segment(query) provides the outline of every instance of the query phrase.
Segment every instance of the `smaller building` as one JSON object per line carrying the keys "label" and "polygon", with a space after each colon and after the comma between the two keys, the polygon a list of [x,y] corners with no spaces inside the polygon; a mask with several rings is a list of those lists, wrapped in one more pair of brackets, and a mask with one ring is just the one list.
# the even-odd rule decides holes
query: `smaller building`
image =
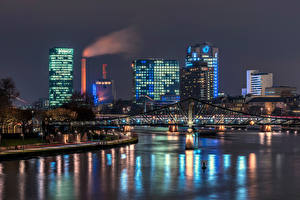
{"label": "smaller building", "polygon": [[235,97],[229,96],[223,96],[225,97],[221,97],[215,98],[212,102],[212,103],[218,105],[222,107],[225,107],[231,110],[243,112],[245,111],[245,101],[246,99],[242,96],[233,96]]}
{"label": "smaller building", "polygon": [[272,87],[267,87],[265,90],[265,95],[268,96],[272,96],[289,97],[296,96],[296,89],[297,91],[296,87],[282,86],[276,86]]}
{"label": "smaller building", "polygon": [[114,102],[115,98],[114,86],[114,82],[111,80],[98,80],[100,81],[96,81],[92,86],[92,91],[94,102],[95,105],[106,104],[111,104]]}
{"label": "smaller building", "polygon": [[49,107],[49,99],[47,98],[39,98],[38,101],[37,101],[33,103],[33,108],[37,110],[47,110]]}
{"label": "smaller building", "polygon": [[262,115],[262,114],[265,115],[283,115],[287,110],[288,106],[286,102],[286,99],[281,97],[254,97],[246,99],[247,109],[248,112],[253,114]]}
{"label": "smaller building", "polygon": [[247,70],[247,94],[250,94],[258,96],[264,96],[265,94],[265,89],[268,87],[272,87],[273,85],[273,74],[271,73],[262,73],[257,70]]}

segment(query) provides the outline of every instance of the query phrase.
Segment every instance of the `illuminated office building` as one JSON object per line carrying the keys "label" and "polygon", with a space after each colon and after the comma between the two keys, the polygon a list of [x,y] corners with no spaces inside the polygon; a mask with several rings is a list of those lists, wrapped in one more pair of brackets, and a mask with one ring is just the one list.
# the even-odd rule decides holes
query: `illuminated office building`
{"label": "illuminated office building", "polygon": [[69,101],[73,93],[73,56],[74,52],[73,48],[51,48],[49,51],[49,107],[57,107]]}
{"label": "illuminated office building", "polygon": [[192,45],[187,47],[187,53],[185,62],[185,66],[181,70],[181,79],[180,96],[181,100],[186,99],[191,97],[204,100],[210,100],[218,96],[219,91],[218,68],[218,49],[211,44],[206,42],[204,43]]}
{"label": "illuminated office building", "polygon": [[194,63],[194,65],[190,67],[183,67],[181,70],[181,99],[186,99],[192,97],[198,99],[204,100],[208,100],[212,99],[213,93],[212,94],[213,88],[213,80],[211,77],[213,73],[213,69],[209,67],[207,67],[207,63],[202,62],[204,63],[199,62],[198,64]]}
{"label": "illuminated office building", "polygon": [[258,96],[263,95],[265,95],[265,92],[266,88],[274,86],[273,85],[273,74],[271,73],[262,73],[257,70],[247,70],[247,94],[258,95]]}
{"label": "illuminated office building", "polygon": [[132,64],[133,71],[134,75],[133,86],[134,102],[140,103],[146,100],[144,98],[155,101],[165,101],[166,99],[179,100],[179,79],[180,79],[179,75],[180,71],[178,60],[149,59],[140,59],[138,60],[134,60]]}

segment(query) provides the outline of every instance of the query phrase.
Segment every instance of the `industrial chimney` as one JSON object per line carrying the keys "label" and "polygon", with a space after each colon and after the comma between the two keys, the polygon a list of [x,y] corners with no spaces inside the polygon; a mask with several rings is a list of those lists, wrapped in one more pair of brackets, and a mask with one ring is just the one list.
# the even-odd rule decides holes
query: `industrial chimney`
{"label": "industrial chimney", "polygon": [[107,74],[106,67],[107,69],[107,64],[103,64],[102,67],[102,77],[105,81],[107,78]]}
{"label": "industrial chimney", "polygon": [[81,94],[84,95],[86,94],[86,58],[83,57],[81,60]]}

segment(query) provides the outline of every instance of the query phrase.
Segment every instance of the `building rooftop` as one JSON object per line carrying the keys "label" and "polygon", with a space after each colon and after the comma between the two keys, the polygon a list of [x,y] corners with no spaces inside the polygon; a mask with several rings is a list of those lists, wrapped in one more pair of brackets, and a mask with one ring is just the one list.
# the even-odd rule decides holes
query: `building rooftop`
{"label": "building rooftop", "polygon": [[285,100],[285,98],[279,97],[255,97],[253,98],[248,101],[247,102],[247,103],[262,102],[284,102]]}
{"label": "building rooftop", "polygon": [[270,88],[289,88],[296,89],[296,87],[288,86],[274,86],[272,87],[267,87]]}

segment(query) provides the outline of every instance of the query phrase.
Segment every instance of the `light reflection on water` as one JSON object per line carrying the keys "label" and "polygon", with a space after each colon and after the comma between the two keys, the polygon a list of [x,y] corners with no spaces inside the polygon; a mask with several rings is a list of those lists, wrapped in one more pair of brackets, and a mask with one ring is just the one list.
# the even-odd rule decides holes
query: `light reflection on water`
{"label": "light reflection on water", "polygon": [[242,200],[247,198],[247,188],[245,187],[246,181],[246,160],[245,156],[238,156],[237,163],[237,197],[236,199]]}
{"label": "light reflection on water", "polygon": [[[265,133],[239,134],[241,135],[228,134],[228,138],[224,137],[221,142],[216,138],[194,138],[196,150],[185,150],[184,146],[185,140],[184,136],[174,135],[170,136],[161,134],[157,135],[149,134],[140,134],[140,144],[125,146],[120,148],[81,153],[36,158],[28,160],[12,161],[7,161],[0,163],[0,199],[88,199],[102,197],[106,199],[139,199],[147,197],[158,198],[171,198],[175,199],[187,197],[194,199],[226,199],[271,198],[274,192],[279,197],[283,196],[269,184],[276,181],[288,183],[283,174],[288,174],[290,183],[294,185],[292,189],[298,188],[300,184],[299,177],[292,177],[300,173],[293,174],[293,161],[300,161],[300,154],[296,150],[300,141],[297,137],[284,134]],[[207,161],[207,170],[202,170],[201,161]],[[284,152],[288,151],[294,152],[288,158]],[[288,172],[283,171],[287,168],[291,168]],[[276,147],[276,152],[272,149]]]}
{"label": "light reflection on water", "polygon": [[3,165],[4,164],[0,163],[0,200],[4,199],[3,197],[4,191],[4,189],[5,185],[4,187],[5,178],[3,172]]}
{"label": "light reflection on water", "polygon": [[25,176],[25,162],[24,160],[20,160],[19,163],[19,181],[18,179],[19,185],[19,194],[20,192],[19,199],[22,200],[23,200],[25,196],[25,186],[26,182],[24,181],[26,181]]}

